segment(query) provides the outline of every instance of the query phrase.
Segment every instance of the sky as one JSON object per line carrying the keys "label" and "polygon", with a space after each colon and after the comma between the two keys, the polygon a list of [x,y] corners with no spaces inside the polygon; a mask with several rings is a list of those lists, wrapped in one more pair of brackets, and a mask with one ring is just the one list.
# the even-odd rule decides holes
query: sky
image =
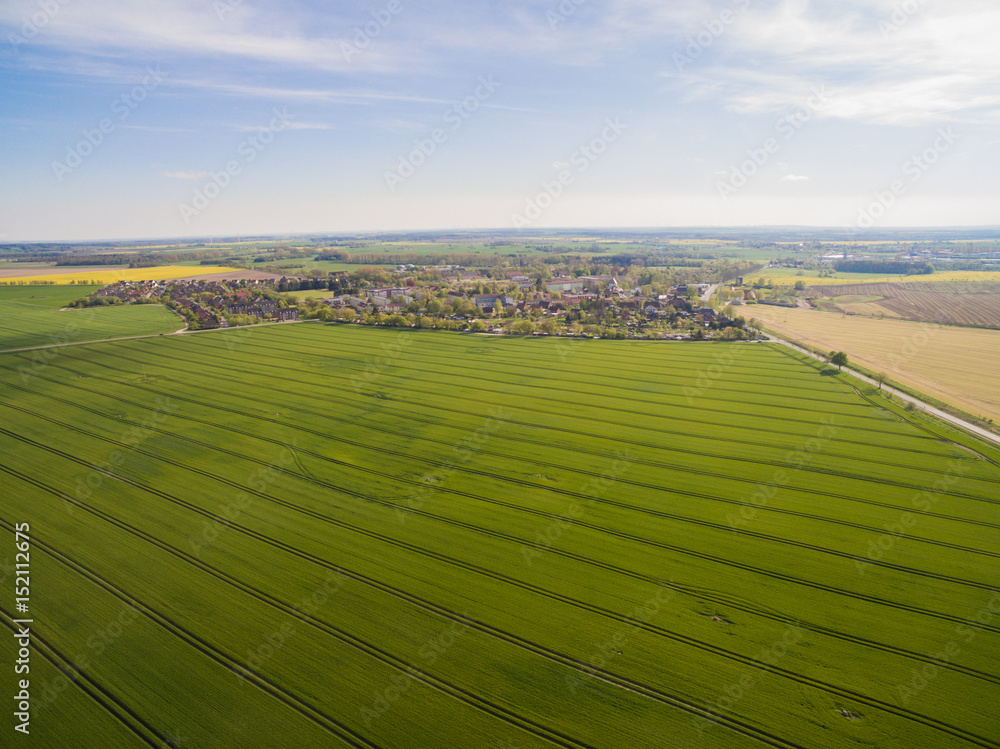
{"label": "sky", "polygon": [[157,238],[443,229],[812,225],[858,230],[871,227],[999,225],[1000,5],[979,0],[540,0],[317,2],[300,0],[5,0],[0,3],[0,242]]}

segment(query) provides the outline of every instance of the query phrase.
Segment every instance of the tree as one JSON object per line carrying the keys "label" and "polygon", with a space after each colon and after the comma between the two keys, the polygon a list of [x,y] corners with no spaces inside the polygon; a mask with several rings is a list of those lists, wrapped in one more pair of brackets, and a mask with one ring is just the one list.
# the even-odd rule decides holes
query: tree
{"label": "tree", "polygon": [[799,291],[805,290],[806,286],[805,282],[801,280],[797,280],[794,284],[794,290]]}
{"label": "tree", "polygon": [[535,325],[529,320],[518,320],[511,324],[509,330],[512,334],[523,335],[528,335],[535,332]]}
{"label": "tree", "polygon": [[887,374],[883,372],[877,372],[874,374],[874,378],[878,385],[880,390],[888,378]]}
{"label": "tree", "polygon": [[538,327],[541,332],[547,335],[555,335],[558,331],[559,327],[555,320],[547,319],[541,322]]}
{"label": "tree", "polygon": [[830,362],[838,367],[838,369],[842,369],[843,365],[847,364],[848,360],[848,357],[846,353],[841,351],[831,352]]}

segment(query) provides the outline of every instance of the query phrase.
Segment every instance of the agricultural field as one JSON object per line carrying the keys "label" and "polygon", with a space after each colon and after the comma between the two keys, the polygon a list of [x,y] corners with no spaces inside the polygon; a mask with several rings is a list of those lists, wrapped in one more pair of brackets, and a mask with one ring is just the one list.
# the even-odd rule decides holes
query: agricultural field
{"label": "agricultural field", "polygon": [[149,305],[94,307],[83,309],[62,309],[68,304],[97,290],[98,286],[47,286],[26,286],[0,287],[0,349],[5,349],[96,340],[122,336],[171,333],[184,327],[184,319],[160,305]]}
{"label": "agricultural field", "polygon": [[1000,271],[952,271],[936,272],[932,274],[905,276],[869,273],[836,273],[833,277],[818,278],[818,271],[803,270],[801,276],[789,268],[773,268],[764,270],[745,277],[745,283],[749,285],[759,280],[772,280],[776,286],[792,286],[798,281],[804,281],[810,286],[836,286],[860,283],[892,283],[921,284],[958,283],[969,284],[1000,283]]}
{"label": "agricultural field", "polygon": [[815,296],[815,303],[821,309],[874,316],[887,316],[925,322],[976,327],[1000,328],[1000,282],[984,282],[982,283],[861,284],[842,286],[820,286],[806,289],[806,294]]}
{"label": "agricultural field", "polygon": [[1000,389],[995,385],[1000,379],[1000,331],[947,326],[892,319],[876,319],[798,308],[786,308],[758,304],[740,308],[746,318],[755,318],[779,334],[824,351],[843,350],[856,362],[872,371],[883,371],[893,379],[981,418],[1000,420]]}
{"label": "agricultural field", "polygon": [[71,724],[74,747],[464,747],[962,748],[1000,746],[999,496],[1000,452],[933,422],[917,421],[873,391],[782,346],[766,344],[681,344],[477,336],[310,323],[68,346],[25,379],[26,354],[0,354],[0,439],[4,527],[31,524],[33,747],[63,747]]}
{"label": "agricultural field", "polygon": [[8,283],[15,281],[30,283],[37,283],[42,281],[59,285],[68,284],[90,284],[107,285],[123,281],[166,280],[196,278],[213,274],[236,272],[240,270],[223,266],[178,266],[160,266],[130,269],[123,266],[108,266],[70,271],[54,267],[44,268],[27,268],[20,272],[4,272],[2,280]]}

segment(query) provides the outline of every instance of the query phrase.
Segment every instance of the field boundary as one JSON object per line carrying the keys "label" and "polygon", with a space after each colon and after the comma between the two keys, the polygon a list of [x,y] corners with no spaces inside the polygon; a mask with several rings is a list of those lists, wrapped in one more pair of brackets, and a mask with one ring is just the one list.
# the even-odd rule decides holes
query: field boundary
{"label": "field boundary", "polygon": [[[930,397],[911,387],[902,384],[897,381],[887,379],[881,390],[906,402],[912,404],[949,425],[960,428],[968,435],[988,442],[991,448],[1000,447],[1000,435],[980,426],[981,420],[954,406]],[[765,327],[764,331],[770,336],[774,342],[797,351],[825,364],[829,363],[818,350]],[[878,387],[878,382],[873,379],[871,370],[850,362],[841,370],[870,385]]]}

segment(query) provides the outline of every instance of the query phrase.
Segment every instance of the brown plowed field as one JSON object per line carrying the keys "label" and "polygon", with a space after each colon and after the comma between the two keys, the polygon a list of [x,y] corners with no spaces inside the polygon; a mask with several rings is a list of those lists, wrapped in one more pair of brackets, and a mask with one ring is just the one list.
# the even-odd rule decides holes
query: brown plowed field
{"label": "brown plowed field", "polygon": [[[876,283],[809,287],[808,292],[816,301],[819,307],[854,314],[877,316],[881,313],[888,317],[896,317],[909,320],[976,327],[1000,328],[1000,283],[992,282],[975,283]],[[878,301],[872,297],[882,297]]]}

